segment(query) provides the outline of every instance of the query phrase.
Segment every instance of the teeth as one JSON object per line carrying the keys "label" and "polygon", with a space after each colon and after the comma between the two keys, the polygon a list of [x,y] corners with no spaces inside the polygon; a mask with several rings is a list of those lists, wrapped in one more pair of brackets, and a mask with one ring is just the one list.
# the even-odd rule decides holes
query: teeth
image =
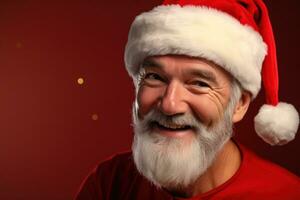
{"label": "teeth", "polygon": [[179,129],[187,127],[184,125],[180,125],[172,123],[169,123],[159,122],[159,124],[165,127],[173,129]]}

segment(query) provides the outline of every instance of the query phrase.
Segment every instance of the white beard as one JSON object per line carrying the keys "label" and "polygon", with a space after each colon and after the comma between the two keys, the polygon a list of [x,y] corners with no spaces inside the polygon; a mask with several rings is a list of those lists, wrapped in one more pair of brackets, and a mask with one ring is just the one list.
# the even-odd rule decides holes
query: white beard
{"label": "white beard", "polygon": [[133,144],[132,146],[134,161],[138,171],[154,184],[158,187],[163,187],[170,190],[184,188],[195,182],[197,178],[205,172],[211,164],[219,151],[230,138],[232,135],[231,108],[227,108],[224,114],[224,118],[215,125],[209,129],[196,120],[192,115],[187,115],[175,117],[170,120],[174,123],[183,124],[188,124],[197,127],[195,136],[188,145],[181,139],[166,137],[153,132],[149,126],[151,121],[167,120],[165,116],[157,111],[153,110],[146,115],[143,120],[138,119],[137,114],[133,111],[134,125],[134,130],[135,134]]}

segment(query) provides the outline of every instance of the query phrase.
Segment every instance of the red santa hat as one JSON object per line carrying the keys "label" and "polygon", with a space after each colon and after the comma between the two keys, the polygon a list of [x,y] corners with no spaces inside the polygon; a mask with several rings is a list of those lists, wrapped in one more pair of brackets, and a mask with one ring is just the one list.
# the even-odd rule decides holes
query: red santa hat
{"label": "red santa hat", "polygon": [[266,104],[262,106],[258,114],[255,118],[255,129],[259,136],[266,142],[272,145],[281,145],[293,140],[297,131],[299,123],[299,116],[296,110],[291,104],[283,103],[278,101],[278,77],[276,51],[275,43],[267,9],[262,0],[165,0],[162,5],[156,7],[151,11],[143,13],[136,17],[131,27],[125,51],[125,65],[130,75],[135,79],[142,61],[148,56],[172,54],[185,55],[204,58],[214,62],[222,67],[238,80],[244,90],[250,91],[253,100],[261,89],[261,80],[262,78],[265,91],[266,100]]}

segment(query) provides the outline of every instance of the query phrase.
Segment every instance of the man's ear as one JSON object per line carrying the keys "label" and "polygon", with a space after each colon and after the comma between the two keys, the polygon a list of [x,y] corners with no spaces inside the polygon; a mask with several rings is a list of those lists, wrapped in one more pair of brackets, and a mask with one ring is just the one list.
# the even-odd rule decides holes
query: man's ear
{"label": "man's ear", "polygon": [[251,94],[249,92],[245,91],[243,91],[241,96],[235,107],[233,114],[232,121],[234,123],[238,122],[243,119],[243,118],[247,111],[250,103],[251,101]]}

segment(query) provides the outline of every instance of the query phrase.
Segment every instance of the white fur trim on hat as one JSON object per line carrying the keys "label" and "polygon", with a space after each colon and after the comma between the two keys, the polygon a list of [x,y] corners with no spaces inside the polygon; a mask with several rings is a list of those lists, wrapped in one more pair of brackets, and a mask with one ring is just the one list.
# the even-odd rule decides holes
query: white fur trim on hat
{"label": "white fur trim on hat", "polygon": [[125,64],[129,74],[133,77],[138,73],[140,65],[146,57],[156,55],[164,55],[169,54],[186,55],[194,57],[202,57],[214,62],[222,67],[236,78],[241,84],[243,88],[251,93],[254,99],[261,88],[261,69],[263,60],[267,52],[267,47],[259,33],[249,26],[241,24],[238,20],[226,13],[215,9],[202,6],[191,6],[165,5],[159,6],[150,11],[137,16],[132,25],[129,33],[128,40],[125,51]]}
{"label": "white fur trim on hat", "polygon": [[269,105],[263,105],[254,119],[255,123],[255,129],[258,135],[266,142],[272,145],[283,145],[294,139],[296,133],[299,125],[299,116],[296,110],[293,105],[281,102],[275,106]]}

